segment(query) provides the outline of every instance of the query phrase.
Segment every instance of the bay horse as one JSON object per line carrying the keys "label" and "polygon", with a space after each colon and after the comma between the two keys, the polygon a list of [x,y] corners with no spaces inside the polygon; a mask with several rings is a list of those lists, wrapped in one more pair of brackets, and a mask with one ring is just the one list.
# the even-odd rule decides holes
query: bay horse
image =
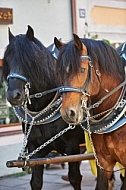
{"label": "bay horse", "polygon": [[[6,93],[7,99],[14,108],[15,113],[22,123],[23,127],[24,137],[23,146],[20,154],[19,159],[23,159],[36,158],[46,157],[47,154],[53,150],[55,150],[63,155],[65,154],[70,155],[75,154],[79,154],[79,144],[84,142],[84,134],[82,128],[75,128],[71,126],[64,122],[59,111],[62,101],[57,92],[53,92],[45,96],[41,92],[57,87],[58,82],[55,73],[55,59],[49,51],[34,35],[34,29],[29,25],[26,34],[21,34],[14,36],[9,28],[9,43],[6,48],[3,59],[3,77],[7,84],[7,91]],[[81,181],[82,177],[80,173],[80,166],[79,162],[70,162],[69,165],[69,180],[74,189],[75,190],[81,190]],[[44,165],[39,166],[37,165],[32,167],[32,174],[30,182],[31,188],[33,190],[41,190],[43,185],[43,175]],[[28,152],[26,151],[28,148]]]}
{"label": "bay horse", "polygon": [[[95,190],[107,190],[113,189],[112,186],[111,179],[114,167],[117,162],[121,163],[126,170],[126,119],[125,115],[126,107],[125,88],[126,82],[125,78],[126,76],[125,72],[126,60],[120,56],[116,50],[104,42],[90,39],[86,39],[79,38],[79,36],[73,33],[74,39],[69,42],[65,44],[61,42],[55,37],[54,42],[56,46],[60,51],[58,57],[56,66],[57,74],[57,78],[60,82],[61,87],[59,89],[62,95],[62,105],[60,111],[63,119],[66,122],[73,125],[77,125],[77,129],[79,124],[81,128],[88,132],[94,154],[97,164],[97,181]],[[126,190],[126,177],[125,175],[121,189],[122,190]]]}

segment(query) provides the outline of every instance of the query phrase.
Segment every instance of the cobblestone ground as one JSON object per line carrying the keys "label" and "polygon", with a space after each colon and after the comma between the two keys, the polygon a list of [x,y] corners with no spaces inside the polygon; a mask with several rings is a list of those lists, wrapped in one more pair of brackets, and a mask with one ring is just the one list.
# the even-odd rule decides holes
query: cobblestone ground
{"label": "cobblestone ground", "polygon": [[[7,168],[6,165],[6,161],[11,160],[16,160],[18,156],[22,146],[22,141],[23,137],[22,133],[17,135],[13,135],[2,137],[0,137],[0,190],[30,190],[30,186],[29,183],[31,176],[28,174],[21,174],[22,170],[18,168]],[[65,163],[65,169],[62,169],[61,165],[50,165],[49,169],[44,171],[44,179],[43,190],[50,190],[48,189],[55,190],[73,190],[69,182],[65,181],[64,182],[61,178],[62,175],[66,175],[68,171],[68,165],[69,164]],[[89,162],[84,160],[81,164],[81,173],[83,177],[82,180],[82,190],[94,190],[96,185],[95,176],[93,176],[90,170]],[[120,188],[120,181],[119,176],[120,172],[116,172],[115,190],[119,190]]]}
{"label": "cobblestone ground", "polygon": [[[73,189],[69,183],[70,182],[64,181],[61,178],[61,176],[67,174],[68,169],[67,168],[67,162],[65,165],[65,169],[62,169],[61,165],[50,165],[49,169],[47,171],[45,168],[44,177],[44,181],[43,190],[50,190],[48,189],[55,190],[73,190]],[[22,172],[18,174],[13,175],[6,177],[1,177],[0,180],[0,190],[30,190],[30,186],[29,184],[30,178],[31,176],[28,174],[26,174],[22,176]],[[95,176],[93,176],[90,170],[89,164],[88,161],[83,161],[81,164],[81,172],[83,176],[82,181],[82,190],[94,190],[95,188],[96,181],[95,180]],[[119,190],[120,188],[119,172],[117,173],[116,174],[116,179],[115,184],[116,182],[116,186],[115,190]]]}

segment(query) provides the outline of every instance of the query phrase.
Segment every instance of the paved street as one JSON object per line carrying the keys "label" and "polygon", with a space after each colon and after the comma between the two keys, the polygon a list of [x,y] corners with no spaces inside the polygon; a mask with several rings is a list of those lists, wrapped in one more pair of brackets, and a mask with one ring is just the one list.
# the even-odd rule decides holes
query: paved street
{"label": "paved street", "polygon": [[[50,190],[48,189],[55,190],[73,190],[73,189],[69,183],[70,182],[64,181],[61,178],[61,176],[67,174],[67,162],[66,165],[65,169],[62,169],[60,165],[50,165],[50,167],[47,171],[45,168],[44,177],[44,183],[43,190]],[[0,178],[0,190],[30,190],[30,186],[29,184],[30,178],[30,174],[27,174],[23,176],[20,175],[22,174],[16,174],[18,175],[13,175],[9,177],[6,177]],[[82,190],[94,190],[95,188],[95,177],[91,174],[89,166],[88,161],[83,161],[83,163],[81,165],[81,172],[83,176],[82,183]],[[119,190],[120,188],[120,183],[118,175],[119,173],[120,172],[116,173],[116,186],[115,190]]]}
{"label": "paved street", "polygon": [[[22,146],[22,142],[23,136],[22,134],[14,134],[16,135],[12,135],[0,137],[0,190],[30,190],[30,186],[29,183],[31,176],[30,174],[25,174],[21,169],[17,168],[7,168],[6,165],[6,161],[10,160],[14,160],[17,158]],[[65,164],[65,169],[62,169],[61,165],[59,164],[55,165],[51,164],[48,170],[45,169],[44,174],[44,181],[43,190],[50,190],[48,189],[55,190],[73,190],[73,189],[69,183],[70,182],[64,181],[61,178],[62,175],[66,175],[68,170],[68,166],[66,162]],[[83,161],[81,164],[81,174],[83,175],[82,182],[82,190],[94,190],[96,181],[95,180],[95,176],[93,176],[90,170],[89,163],[88,161]],[[119,172],[117,172],[116,175],[116,186],[115,190],[119,190],[120,188]]]}
{"label": "paved street", "polygon": [[9,175],[12,174],[19,172],[20,172],[20,169],[16,168],[11,168],[11,169],[6,167],[6,161],[10,160],[14,160],[17,159],[22,146],[22,142],[23,136],[22,134],[18,134],[14,135],[4,136],[0,137],[0,177],[3,176]]}
{"label": "paved street", "polygon": [[[67,174],[67,162],[66,165],[65,169],[62,169],[61,165],[50,165],[50,167],[47,171],[45,168],[44,177],[44,183],[43,190],[50,190],[48,189],[57,190],[64,190],[62,189],[68,190],[72,190],[72,188],[68,181],[63,181],[61,178],[61,176]],[[28,174],[21,177],[18,173],[18,175],[8,177],[0,178],[0,190],[30,190],[29,182],[30,180],[30,175]],[[88,163],[85,162],[82,167],[81,169],[84,167],[85,172],[82,171],[83,176],[83,180],[82,184],[83,188],[81,189],[91,190],[91,189],[93,190],[95,185],[95,179],[90,172],[88,168]],[[89,177],[90,175],[90,179]]]}

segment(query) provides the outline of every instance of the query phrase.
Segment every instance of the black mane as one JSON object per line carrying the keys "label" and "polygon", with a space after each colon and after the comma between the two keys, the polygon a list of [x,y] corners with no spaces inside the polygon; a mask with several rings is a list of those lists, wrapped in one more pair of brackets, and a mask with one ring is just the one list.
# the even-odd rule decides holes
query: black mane
{"label": "black mane", "polygon": [[[7,60],[13,60],[14,58],[13,67],[15,66],[15,67],[19,66],[23,71],[22,75],[23,75],[29,79],[31,84],[35,84],[37,89],[38,88],[41,87],[45,87],[45,88],[50,86],[50,82],[55,88],[55,84],[51,82],[54,81],[55,81],[54,74],[54,60],[51,54],[48,50],[48,49],[43,46],[43,45],[38,39],[34,38],[33,41],[29,40],[26,36],[27,35],[18,35],[12,39],[6,49],[3,60],[3,74],[5,81],[9,72],[9,67]],[[46,78],[46,82],[45,84],[45,80]]]}
{"label": "black mane", "polygon": [[[126,64],[126,62],[123,60],[122,59],[116,51],[116,50],[104,42],[99,40],[99,41],[94,40],[90,39],[81,39],[87,48],[88,54],[91,58],[93,66],[94,65],[97,63],[99,64],[101,70],[105,73],[114,77],[120,77],[122,81],[124,78],[124,67]],[[80,52],[75,46],[73,41],[70,41],[70,42],[62,47],[60,51],[58,60],[57,65],[57,73],[61,81],[68,80],[71,75],[77,72],[80,66]],[[66,72],[66,68],[69,68],[69,72]],[[59,72],[60,70],[60,74]]]}

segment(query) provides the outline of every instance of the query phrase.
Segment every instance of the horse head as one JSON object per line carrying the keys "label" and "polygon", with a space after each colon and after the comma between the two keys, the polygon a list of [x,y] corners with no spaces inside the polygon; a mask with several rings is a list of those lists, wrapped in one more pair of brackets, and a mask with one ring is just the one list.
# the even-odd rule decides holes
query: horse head
{"label": "horse head", "polygon": [[[79,89],[82,89],[82,93],[74,92],[66,92],[62,94],[63,101],[61,109],[61,113],[64,120],[69,123],[73,124],[77,124],[79,123],[83,120],[84,110],[84,103],[85,105],[89,101],[90,97],[98,93],[99,89],[100,80],[100,76],[99,76],[95,74],[96,70],[94,68],[92,63],[91,58],[88,54],[88,50],[86,46],[78,36],[74,34],[74,40],[68,43],[69,44],[64,44],[61,42],[56,38],[55,37],[54,42],[56,46],[59,50],[60,51],[59,56],[57,62],[57,72],[58,80],[60,81],[61,85],[66,85],[71,87],[75,87]],[[94,81],[97,86],[97,88],[93,88]],[[92,79],[93,76],[93,81]]]}
{"label": "horse head", "polygon": [[[61,43],[57,38],[54,39],[54,43],[59,50],[59,54],[56,67],[57,67],[57,77],[59,82],[60,80],[60,85],[64,86],[68,86],[72,90],[63,92],[62,97],[63,100],[61,109],[61,113],[64,120],[68,123],[74,124],[74,125],[78,124],[82,122],[85,114],[89,114],[89,108],[91,104],[94,104],[107,94],[107,93],[113,89],[118,85],[124,80],[124,69],[125,61],[121,59],[121,58],[117,53],[114,48],[102,41],[98,41],[90,39],[81,39],[76,35],[74,33],[74,39],[66,44]],[[119,90],[115,95],[115,99],[112,99],[108,105],[107,100],[112,98],[110,97],[106,100],[104,105],[102,104],[94,110],[97,115],[100,111],[104,111],[106,105],[106,109],[110,109],[115,103],[119,95]],[[75,92],[74,88],[81,89]]]}
{"label": "horse head", "polygon": [[[53,88],[56,82],[52,82],[54,78],[54,59],[50,52],[43,45],[38,39],[34,37],[34,31],[29,25],[26,34],[22,34],[15,36],[11,33],[10,28],[9,31],[9,43],[5,51],[3,61],[3,75],[4,79],[7,83],[7,98],[11,105],[14,106],[20,106],[24,104],[28,99],[29,93],[32,94],[38,93],[47,89],[47,87]],[[44,105],[45,107],[46,102],[44,101],[43,107]],[[46,81],[44,80],[46,77]],[[40,108],[40,103],[39,106]]]}
{"label": "horse head", "polygon": [[[22,55],[21,57],[21,55],[25,45],[23,42],[23,39],[27,38],[27,40],[31,40],[32,41],[34,37],[34,32],[33,30],[29,25],[27,30],[26,35],[20,35],[14,36],[11,32],[9,27],[8,33],[9,35],[9,45],[8,45],[4,54],[3,63],[3,76],[5,80],[7,83],[7,99],[10,103],[10,104],[14,106],[18,106],[23,105],[26,99],[26,88],[30,87],[29,86],[29,80],[25,74],[23,70],[23,66],[22,62],[26,61],[25,60]],[[20,58],[22,57],[22,59]]]}

